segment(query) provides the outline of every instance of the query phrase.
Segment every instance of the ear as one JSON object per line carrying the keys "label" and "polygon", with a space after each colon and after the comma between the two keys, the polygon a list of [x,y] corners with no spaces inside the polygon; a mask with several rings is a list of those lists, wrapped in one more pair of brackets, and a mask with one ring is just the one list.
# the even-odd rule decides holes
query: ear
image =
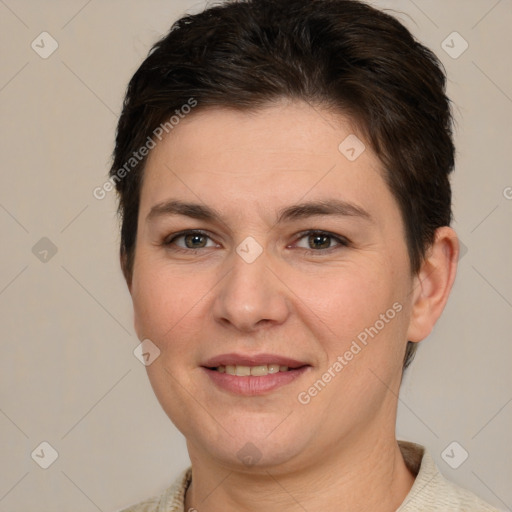
{"label": "ear", "polygon": [[456,233],[452,228],[444,226],[436,230],[434,242],[427,252],[420,269],[414,279],[412,293],[413,297],[410,322],[408,332],[408,341],[419,342],[429,335],[445,306],[455,278],[459,253],[459,243]]}

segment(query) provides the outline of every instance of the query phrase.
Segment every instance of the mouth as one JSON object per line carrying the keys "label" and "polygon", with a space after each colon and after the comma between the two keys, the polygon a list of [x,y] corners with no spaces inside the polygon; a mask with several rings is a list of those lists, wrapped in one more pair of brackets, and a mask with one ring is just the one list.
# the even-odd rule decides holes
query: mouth
{"label": "mouth", "polygon": [[240,395],[256,395],[268,393],[291,382],[307,371],[312,366],[307,363],[289,358],[270,354],[261,354],[249,356],[244,356],[236,354],[225,354],[206,361],[202,366],[214,384],[225,391]]}
{"label": "mouth", "polygon": [[269,374],[275,374],[281,372],[289,372],[298,368],[290,368],[285,365],[280,365],[277,363],[266,364],[253,366],[239,365],[222,365],[210,369],[218,372],[240,377],[253,376],[265,376]]}

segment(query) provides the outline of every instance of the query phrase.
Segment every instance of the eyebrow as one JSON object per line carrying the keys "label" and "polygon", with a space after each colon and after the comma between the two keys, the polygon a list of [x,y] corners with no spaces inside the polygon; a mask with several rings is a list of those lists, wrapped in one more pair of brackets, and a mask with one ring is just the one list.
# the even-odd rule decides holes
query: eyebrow
{"label": "eyebrow", "polygon": [[[369,221],[373,221],[371,215],[361,207],[352,203],[343,200],[333,199],[314,201],[301,203],[284,208],[278,212],[277,224],[288,221],[318,216],[329,215],[355,217]],[[146,218],[146,222],[150,222],[159,217],[177,215],[185,216],[200,220],[224,223],[221,213],[214,209],[205,205],[174,200],[169,200],[157,204],[152,207]]]}

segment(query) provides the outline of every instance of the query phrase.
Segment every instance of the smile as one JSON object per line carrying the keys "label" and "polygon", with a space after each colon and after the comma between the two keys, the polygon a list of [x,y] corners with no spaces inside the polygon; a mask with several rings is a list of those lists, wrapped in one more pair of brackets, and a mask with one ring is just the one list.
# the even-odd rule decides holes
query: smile
{"label": "smile", "polygon": [[253,366],[235,365],[221,365],[214,369],[220,373],[224,373],[241,377],[254,376],[265,376],[269,374],[275,374],[281,372],[285,372],[289,371],[288,366],[280,365],[277,363],[272,363],[270,364],[266,364]]}
{"label": "smile", "polygon": [[313,367],[305,362],[274,354],[261,354],[243,355],[235,353],[218,355],[204,362],[202,368],[215,388],[237,395],[253,396],[267,394],[292,382]]}

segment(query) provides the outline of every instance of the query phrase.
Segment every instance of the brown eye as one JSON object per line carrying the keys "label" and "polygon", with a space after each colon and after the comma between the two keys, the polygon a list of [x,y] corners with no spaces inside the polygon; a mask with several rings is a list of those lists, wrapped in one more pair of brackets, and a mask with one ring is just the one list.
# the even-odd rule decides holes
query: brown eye
{"label": "brown eye", "polygon": [[295,246],[306,250],[310,253],[317,253],[321,254],[328,251],[349,247],[350,243],[345,237],[322,231],[306,231],[301,234]]}
{"label": "brown eye", "polygon": [[326,249],[330,247],[332,237],[326,234],[311,234],[308,238],[308,244],[311,249]]}
{"label": "brown eye", "polygon": [[171,237],[168,237],[166,241],[163,242],[164,245],[171,249],[183,251],[215,247],[216,245],[209,235],[203,232],[197,231],[188,231],[184,232],[178,233]]}
{"label": "brown eye", "polygon": [[185,246],[191,249],[202,248],[206,246],[207,241],[207,237],[202,234],[194,233],[192,234],[184,235]]}

